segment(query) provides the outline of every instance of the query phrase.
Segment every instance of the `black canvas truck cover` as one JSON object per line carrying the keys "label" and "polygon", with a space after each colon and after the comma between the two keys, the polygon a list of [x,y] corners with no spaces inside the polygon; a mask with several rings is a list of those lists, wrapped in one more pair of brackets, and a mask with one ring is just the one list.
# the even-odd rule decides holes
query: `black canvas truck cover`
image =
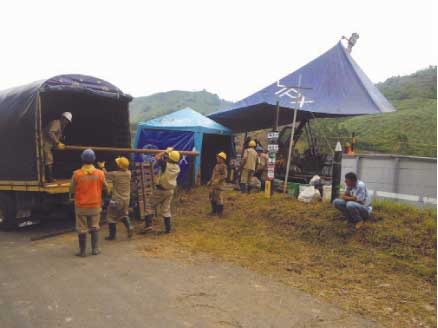
{"label": "black canvas truck cover", "polygon": [[126,102],[130,102],[132,98],[110,83],[94,77],[81,75],[61,75],[49,79],[35,82],[19,87],[11,88],[0,92],[0,182],[9,181],[13,182],[38,181],[38,169],[39,137],[42,133],[39,121],[40,117],[39,98],[40,93],[52,93],[64,91],[94,95],[100,97],[106,97]]}

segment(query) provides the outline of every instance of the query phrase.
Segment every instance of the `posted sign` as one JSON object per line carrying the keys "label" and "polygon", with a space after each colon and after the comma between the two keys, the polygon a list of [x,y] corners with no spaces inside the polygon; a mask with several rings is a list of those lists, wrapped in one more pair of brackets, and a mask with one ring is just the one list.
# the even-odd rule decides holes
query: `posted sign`
{"label": "posted sign", "polygon": [[268,166],[267,179],[272,181],[275,177],[275,170],[276,154],[279,150],[278,142],[279,134],[278,132],[269,132],[267,133],[268,145],[268,155],[269,157],[268,162]]}

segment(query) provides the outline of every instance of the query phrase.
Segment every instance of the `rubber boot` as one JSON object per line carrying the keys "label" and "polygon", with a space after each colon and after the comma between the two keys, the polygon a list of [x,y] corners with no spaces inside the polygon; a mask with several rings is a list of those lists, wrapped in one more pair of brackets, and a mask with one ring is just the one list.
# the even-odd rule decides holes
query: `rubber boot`
{"label": "rubber boot", "polygon": [[105,236],[105,240],[115,240],[116,238],[116,224],[114,223],[110,223],[108,224],[109,230],[109,234],[106,238]]}
{"label": "rubber boot", "polygon": [[134,229],[130,222],[129,217],[123,217],[122,220],[122,222],[125,226],[127,230],[128,237],[129,239],[132,238]]}
{"label": "rubber boot", "polygon": [[164,217],[165,233],[170,233],[171,231],[171,217]]}
{"label": "rubber boot", "polygon": [[46,180],[47,182],[51,183],[56,181],[53,177],[53,166],[51,165],[47,165],[45,166]]}
{"label": "rubber boot", "polygon": [[217,203],[213,201],[211,201],[211,203],[212,211],[208,214],[211,216],[216,215],[217,211]]}
{"label": "rubber boot", "polygon": [[217,205],[217,213],[219,217],[221,217],[223,213],[224,206],[223,204],[221,205]]}
{"label": "rubber boot", "polygon": [[240,189],[241,193],[246,193],[247,187],[248,186],[244,183],[240,183]]}
{"label": "rubber boot", "polygon": [[86,257],[86,234],[78,234],[79,248],[79,252],[74,255],[81,257]]}
{"label": "rubber boot", "polygon": [[142,231],[143,234],[148,232],[152,231],[152,221],[153,215],[146,215],[145,218],[145,225]]}
{"label": "rubber boot", "polygon": [[93,255],[97,255],[101,253],[98,245],[99,237],[99,231],[94,230],[90,232],[91,236],[92,254]]}

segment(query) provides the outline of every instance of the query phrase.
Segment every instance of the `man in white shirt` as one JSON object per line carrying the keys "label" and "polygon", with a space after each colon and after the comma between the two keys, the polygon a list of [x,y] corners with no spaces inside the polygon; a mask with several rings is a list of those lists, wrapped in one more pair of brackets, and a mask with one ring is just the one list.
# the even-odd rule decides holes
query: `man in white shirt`
{"label": "man in white shirt", "polygon": [[333,205],[344,214],[345,217],[352,223],[356,224],[356,228],[359,228],[364,220],[368,219],[372,211],[371,202],[366,185],[363,181],[358,180],[356,174],[352,172],[345,174],[345,179],[346,189],[342,199],[336,199],[333,201]]}

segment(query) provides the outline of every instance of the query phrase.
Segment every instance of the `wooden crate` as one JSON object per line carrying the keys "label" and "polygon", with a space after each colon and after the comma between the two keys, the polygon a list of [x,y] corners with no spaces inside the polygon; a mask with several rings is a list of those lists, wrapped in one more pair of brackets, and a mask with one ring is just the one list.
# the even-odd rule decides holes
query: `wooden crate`
{"label": "wooden crate", "polygon": [[135,170],[134,168],[132,183],[133,183],[132,188],[135,194],[134,196],[136,204],[134,204],[138,209],[138,214],[142,219],[145,215],[146,204],[148,200],[152,196],[154,188],[154,176],[153,167],[152,163],[148,162],[142,163],[135,163]]}

